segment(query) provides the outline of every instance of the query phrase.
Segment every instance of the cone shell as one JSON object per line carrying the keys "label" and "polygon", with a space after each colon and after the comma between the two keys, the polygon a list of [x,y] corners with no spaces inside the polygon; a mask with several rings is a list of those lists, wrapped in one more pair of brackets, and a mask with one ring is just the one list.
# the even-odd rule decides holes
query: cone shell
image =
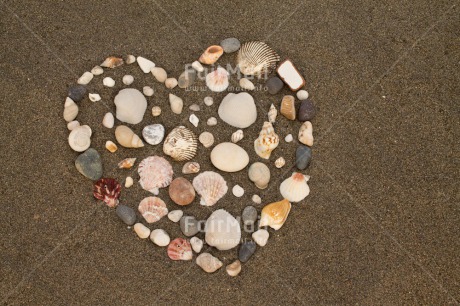
{"label": "cone shell", "polygon": [[172,201],[177,204],[182,206],[191,204],[195,198],[195,191],[191,183],[185,178],[180,177],[175,179],[171,182],[169,188],[169,195]]}
{"label": "cone shell", "polygon": [[81,126],[77,127],[71,131],[68,138],[68,142],[70,146],[74,151],[78,152],[82,152],[86,150],[90,147],[91,142],[91,138],[92,132],[90,127],[86,125]]}
{"label": "cone shell", "polygon": [[114,68],[122,65],[124,61],[123,60],[122,58],[114,57],[116,56],[113,56],[106,58],[102,64],[99,66],[109,68]]}
{"label": "cone shell", "polygon": [[240,49],[237,56],[237,65],[239,69],[243,74],[248,75],[258,75],[267,74],[276,67],[276,64],[280,59],[279,55],[266,44],[263,42],[255,41],[251,41],[243,44]]}
{"label": "cone shell", "polygon": [[222,47],[217,45],[213,45],[209,47],[208,47],[200,57],[199,60],[202,64],[206,64],[209,65],[213,64],[222,56],[223,52],[224,52]]}
{"label": "cone shell", "polygon": [[276,120],[277,114],[278,113],[276,107],[275,108],[274,104],[271,104],[268,114],[268,121],[273,124]]}
{"label": "cone shell", "polygon": [[193,186],[198,194],[201,196],[200,204],[206,206],[212,206],[216,204],[218,200],[224,196],[228,192],[228,187],[226,182],[224,178],[219,174],[215,172],[211,171],[205,171],[194,178],[193,182]]}
{"label": "cone shell", "polygon": [[124,159],[118,163],[118,167],[121,169],[130,169],[134,165],[137,158],[128,158]]}
{"label": "cone shell", "polygon": [[265,122],[259,136],[254,143],[255,152],[261,157],[265,159],[269,159],[272,151],[277,147],[279,143],[279,139],[278,135],[274,132],[274,128],[270,122]]}
{"label": "cone shell", "polygon": [[159,221],[163,217],[168,214],[168,210],[164,201],[157,197],[147,197],[142,200],[139,205],[138,209],[141,214],[148,223],[153,223]]}
{"label": "cone shell", "polygon": [[214,92],[221,92],[225,90],[229,85],[229,74],[224,68],[220,67],[217,68],[217,69],[211,72],[206,75],[206,84],[209,89]]}
{"label": "cone shell", "polygon": [[232,134],[231,139],[231,141],[234,143],[236,143],[242,139],[243,139],[244,135],[243,131],[241,129],[236,131]]}
{"label": "cone shell", "polygon": [[182,169],[182,173],[185,174],[189,174],[198,173],[200,170],[200,166],[198,162],[189,162],[185,163]]}
{"label": "cone shell", "polygon": [[205,147],[208,148],[212,146],[214,142],[214,136],[209,132],[204,132],[200,134],[199,139],[200,143]]}
{"label": "cone shell", "polygon": [[256,162],[251,165],[248,170],[248,175],[250,180],[260,189],[264,189],[267,187],[270,180],[270,171],[268,167],[264,164],[260,162]]}
{"label": "cone shell", "polygon": [[200,254],[196,259],[196,264],[201,267],[204,271],[208,273],[212,273],[216,271],[220,268],[221,268],[223,264],[218,258],[213,256],[209,253],[203,252],[205,253]]}
{"label": "cone shell", "polygon": [[118,143],[124,147],[129,148],[139,148],[144,146],[143,142],[142,141],[139,136],[134,133],[129,127],[123,125],[119,125],[115,130],[115,136]]}
{"label": "cone shell", "polygon": [[291,95],[287,95],[283,97],[281,104],[280,111],[283,116],[290,120],[295,120],[296,116],[295,102],[295,98]]}
{"label": "cone shell", "polygon": [[168,186],[172,182],[173,171],[172,167],[168,161],[162,157],[156,156],[150,156],[141,161],[138,167],[138,172],[140,176],[139,182],[142,188],[157,195],[159,191],[158,188],[163,188]]}
{"label": "cone shell", "polygon": [[116,207],[119,202],[118,198],[119,198],[121,190],[121,185],[115,179],[109,178],[102,178],[94,184],[93,191],[93,195],[95,198],[105,202],[109,207]]}
{"label": "cone shell", "polygon": [[181,238],[177,238],[170,242],[168,246],[167,251],[168,257],[173,260],[191,260],[193,256],[193,255],[190,243],[185,239]]}
{"label": "cone shell", "polygon": [[164,142],[163,149],[164,153],[172,157],[176,161],[183,161],[192,159],[195,155],[197,150],[197,137],[192,131],[187,128],[183,126],[180,126],[175,128],[169,133]]}
{"label": "cone shell", "polygon": [[285,222],[290,211],[291,207],[291,203],[286,199],[278,202],[275,202],[267,205],[262,209],[260,222],[259,225],[261,227],[265,226],[269,226],[274,229],[277,230],[281,228]]}
{"label": "cone shell", "polygon": [[280,191],[282,196],[291,202],[299,202],[306,198],[309,195],[310,189],[307,183],[310,177],[307,175],[303,175],[302,173],[294,172],[292,176],[283,181],[280,186]]}

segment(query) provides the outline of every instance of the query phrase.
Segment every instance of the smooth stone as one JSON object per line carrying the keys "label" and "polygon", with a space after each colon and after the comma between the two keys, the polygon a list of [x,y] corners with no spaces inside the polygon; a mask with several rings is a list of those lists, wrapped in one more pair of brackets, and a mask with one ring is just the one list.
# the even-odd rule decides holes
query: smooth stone
{"label": "smooth stone", "polygon": [[251,206],[246,206],[243,211],[242,214],[242,220],[244,225],[252,225],[256,222],[258,215],[257,209],[255,207]]}
{"label": "smooth stone", "polygon": [[167,73],[165,70],[165,69],[158,67],[153,67],[151,71],[153,75],[158,82],[163,83],[166,81],[167,77]]}
{"label": "smooth stone", "polygon": [[217,125],[217,119],[214,117],[210,117],[209,119],[208,117],[207,124],[209,126],[213,126]]}
{"label": "smooth stone", "polygon": [[199,61],[194,61],[191,66],[193,66],[191,67],[197,71],[197,72],[201,72],[204,71],[204,67],[202,65]]}
{"label": "smooth stone", "polygon": [[271,77],[271,78],[267,80],[266,85],[267,88],[269,93],[273,95],[277,94],[283,87],[284,85],[283,81],[277,77]]}
{"label": "smooth stone", "polygon": [[84,85],[78,84],[80,85],[75,85],[70,87],[68,91],[68,97],[72,99],[75,102],[79,102],[84,99],[84,98],[86,95],[87,89],[85,85]]}
{"label": "smooth stone", "polygon": [[143,89],[143,93],[144,95],[149,97],[152,96],[153,96],[154,92],[153,88],[152,88],[149,86],[144,86]]}
{"label": "smooth stone", "polygon": [[93,67],[91,71],[92,74],[96,76],[99,75],[100,75],[104,72],[103,68],[97,65]]}
{"label": "smooth stone", "polygon": [[99,101],[101,100],[101,96],[98,94],[93,93],[89,93],[88,98],[89,96],[90,101],[95,102]]}
{"label": "smooth stone", "polygon": [[132,208],[125,205],[119,204],[116,209],[116,213],[119,218],[126,224],[129,226],[132,226],[136,221],[136,214],[135,212]]}
{"label": "smooth stone", "polygon": [[235,197],[239,197],[238,198],[243,196],[244,194],[244,190],[241,186],[237,185],[236,185],[232,188],[232,192]]}
{"label": "smooth stone", "polygon": [[139,66],[144,73],[150,73],[153,67],[154,69],[155,65],[152,61],[151,61],[143,57],[139,56],[137,58],[137,62]]}
{"label": "smooth stone", "polygon": [[204,98],[204,102],[206,106],[209,106],[213,105],[213,98],[208,96]]}
{"label": "smooth stone", "polygon": [[174,114],[181,114],[183,107],[183,100],[179,97],[175,95],[170,93],[169,96],[169,100],[171,109]]}
{"label": "smooth stone", "polygon": [[192,85],[195,81],[197,74],[196,70],[192,69],[190,69],[185,71],[179,76],[178,83],[179,88],[186,88]]}
{"label": "smooth stone", "polygon": [[124,75],[122,79],[122,82],[126,85],[131,85],[134,81],[134,77],[131,75]]}
{"label": "smooth stone", "polygon": [[90,83],[94,76],[92,72],[87,71],[83,73],[83,74],[77,81],[78,84],[86,85]]}
{"label": "smooth stone", "polygon": [[297,98],[302,101],[303,100],[304,100],[308,99],[309,95],[309,93],[305,90],[299,90],[296,94]]}
{"label": "smooth stone", "polygon": [[303,145],[299,145],[299,146],[296,151],[296,166],[299,170],[303,170],[307,168],[310,163],[312,156],[312,149],[307,146]]}
{"label": "smooth stone", "polygon": [[306,121],[310,121],[315,117],[316,113],[316,109],[313,103],[310,99],[308,99],[302,101],[300,107],[298,111],[297,119],[302,122]]}
{"label": "smooth stone", "polygon": [[126,176],[125,182],[125,186],[126,188],[130,188],[134,183],[133,178],[129,176],[127,178]]}
{"label": "smooth stone", "polygon": [[220,45],[223,49],[225,53],[231,53],[236,51],[240,49],[241,44],[239,40],[235,38],[226,38],[220,42]]}
{"label": "smooth stone", "polygon": [[255,86],[251,81],[246,78],[241,78],[239,82],[240,87],[247,90],[254,90],[255,88]]}
{"label": "smooth stone", "polygon": [[156,145],[160,143],[163,139],[165,134],[165,130],[163,125],[159,124],[153,124],[147,126],[143,128],[142,133],[144,140],[148,143],[152,145]]}
{"label": "smooth stone", "polygon": [[229,172],[236,172],[241,170],[247,166],[249,162],[249,156],[247,152],[241,147],[236,144],[229,142],[225,142],[219,144],[214,147],[210,155],[211,161],[213,165],[217,168],[222,171]]}
{"label": "smooth stone", "polygon": [[132,64],[136,62],[136,57],[133,55],[130,54],[128,55],[123,56],[123,59],[126,64]]}
{"label": "smooth stone", "polygon": [[179,222],[183,215],[183,211],[181,210],[174,210],[168,213],[168,218],[173,222]]}
{"label": "smooth stone", "polygon": [[218,110],[218,114],[221,119],[228,124],[235,127],[240,128],[247,128],[255,122],[257,118],[257,109],[255,105],[253,97],[249,94],[245,92],[242,92],[237,94],[231,93],[227,94],[224,98],[219,106]]}
{"label": "smooth stone", "polygon": [[177,86],[178,82],[175,78],[167,78],[164,83],[166,88],[171,89],[172,89]]}
{"label": "smooth stone", "polygon": [[109,128],[109,129],[113,128],[114,124],[114,117],[112,113],[110,112],[109,112],[104,115],[102,123],[104,127]]}
{"label": "smooth stone", "polygon": [[236,276],[241,272],[241,263],[239,260],[235,260],[234,262],[226,266],[226,270],[229,276],[235,277]]}
{"label": "smooth stone", "polygon": [[169,245],[170,241],[170,238],[166,231],[162,229],[156,229],[152,231],[150,235],[150,240],[155,244],[161,247],[163,247]]}
{"label": "smooth stone", "polygon": [[137,124],[141,122],[147,107],[147,101],[145,97],[139,90],[132,88],[127,88],[119,91],[115,97],[114,102],[116,106],[116,118],[121,121],[132,124]]}
{"label": "smooth stone", "polygon": [[200,106],[197,104],[192,104],[189,108],[189,110],[197,112],[200,111]]}
{"label": "smooth stone", "polygon": [[257,204],[261,204],[262,201],[260,196],[255,194],[255,195],[252,196],[252,201]]}
{"label": "smooth stone", "polygon": [[180,220],[180,227],[182,232],[185,236],[190,237],[196,235],[199,231],[200,228],[199,221],[197,221],[195,217],[191,216],[183,216]]}
{"label": "smooth stone", "polygon": [[111,87],[115,86],[115,81],[114,79],[110,77],[107,77],[103,79],[103,85],[107,87]]}
{"label": "smooth stone", "polygon": [[69,131],[71,131],[76,128],[80,126],[80,123],[77,121],[76,120],[68,122],[67,127]]}
{"label": "smooth stone", "polygon": [[148,238],[150,235],[150,229],[146,227],[146,226],[141,223],[136,223],[134,226],[134,230],[138,236],[139,238],[144,239]]}
{"label": "smooth stone", "polygon": [[245,262],[247,262],[254,253],[256,249],[257,246],[255,242],[253,241],[245,241],[241,246],[239,250],[239,254],[238,256],[240,261],[244,263]]}
{"label": "smooth stone", "polygon": [[203,240],[197,237],[193,237],[190,239],[190,243],[191,245],[193,250],[197,253],[199,253],[201,251],[204,244]]}
{"label": "smooth stone", "polygon": [[258,245],[262,247],[266,245],[267,242],[269,237],[269,232],[265,229],[260,229],[258,230],[252,234],[252,237],[257,244]]}
{"label": "smooth stone", "polygon": [[288,134],[285,138],[285,142],[287,142],[288,143],[293,141],[293,135],[292,134]]}
{"label": "smooth stone", "polygon": [[216,257],[215,257],[210,254],[205,252],[197,256],[196,260],[196,264],[201,267],[204,271],[208,273],[212,273],[218,270],[224,264]]}
{"label": "smooth stone", "polygon": [[195,127],[198,127],[199,122],[199,118],[194,114],[191,114],[189,117],[189,122],[193,124],[192,125]]}
{"label": "smooth stone", "polygon": [[102,164],[101,158],[98,152],[94,148],[90,148],[83,153],[79,155],[75,161],[75,165],[77,169],[81,174],[90,179],[96,181],[101,178],[103,173]]}

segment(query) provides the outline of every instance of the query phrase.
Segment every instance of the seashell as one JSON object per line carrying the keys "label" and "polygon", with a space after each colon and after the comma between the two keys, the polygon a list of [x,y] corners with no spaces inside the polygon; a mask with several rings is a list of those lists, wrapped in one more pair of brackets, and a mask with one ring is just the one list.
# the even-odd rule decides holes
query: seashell
{"label": "seashell", "polygon": [[170,242],[168,246],[167,251],[168,257],[173,260],[190,260],[194,257],[192,252],[190,243],[185,239],[181,238],[177,238]]}
{"label": "seashell", "polygon": [[241,230],[239,222],[230,214],[222,208],[213,212],[209,217],[206,222],[205,227],[205,239],[207,244],[215,247],[219,250],[227,250],[231,249],[235,247],[240,243],[241,237]]}
{"label": "seashell", "polygon": [[192,123],[193,126],[197,127],[199,123],[199,119],[195,114],[191,114],[189,117],[189,122]]}
{"label": "seashell", "polygon": [[138,209],[141,214],[145,220],[149,223],[153,223],[159,221],[163,217],[168,214],[168,210],[164,201],[157,197],[146,197],[139,203]]}
{"label": "seashell", "polygon": [[207,106],[211,106],[213,103],[213,98],[208,96],[204,98],[204,104]]}
{"label": "seashell", "polygon": [[200,111],[200,106],[197,104],[193,104],[189,106],[189,110],[196,112]]}
{"label": "seashell", "polygon": [[272,203],[265,206],[262,210],[259,225],[261,227],[265,226],[269,226],[275,230],[277,230],[281,228],[285,222],[290,211],[291,207],[291,203],[287,199],[283,199],[282,201]]}
{"label": "seashell", "polygon": [[247,128],[255,122],[257,118],[257,109],[255,104],[254,99],[249,93],[245,92],[241,92],[237,94],[231,93],[226,95],[220,104],[218,110],[218,114],[221,119],[228,124],[237,128]]}
{"label": "seashell", "polygon": [[149,237],[151,232],[150,229],[141,223],[136,223],[133,228],[134,228],[135,233],[137,234],[139,238],[144,239],[148,238]]}
{"label": "seashell", "polygon": [[254,143],[255,152],[261,157],[265,159],[269,159],[272,151],[277,147],[279,143],[279,139],[278,135],[274,132],[274,128],[270,122],[265,122],[259,136]]}
{"label": "seashell", "polygon": [[313,127],[310,121],[307,121],[303,123],[299,130],[298,138],[300,142],[308,146],[313,146],[314,139],[313,134]]}
{"label": "seashell", "polygon": [[217,45],[213,45],[209,47],[208,47],[200,57],[199,60],[202,64],[206,64],[209,65],[213,64],[222,56],[223,52],[224,52],[222,47]]}
{"label": "seashell", "polygon": [[205,252],[205,253],[200,254],[196,259],[196,264],[201,267],[204,271],[208,273],[212,273],[216,271],[220,268],[222,267],[223,263],[216,257],[215,257],[210,254]]}
{"label": "seashell", "polygon": [[236,144],[229,142],[225,142],[219,144],[214,147],[210,155],[211,161],[213,165],[217,168],[222,171],[229,172],[236,172],[241,170],[246,167],[249,162],[249,156],[245,150],[241,147]]}
{"label": "seashell", "polygon": [[278,113],[276,107],[275,108],[274,104],[271,104],[268,114],[268,121],[273,124],[276,120],[277,114]]}
{"label": "seashell", "polygon": [[168,217],[171,221],[176,223],[179,222],[183,215],[183,211],[181,210],[174,210],[168,213]]}
{"label": "seashell", "polygon": [[229,85],[229,73],[224,68],[220,67],[217,68],[217,69],[211,72],[206,75],[206,84],[209,89],[214,92],[221,92],[225,90],[226,90]]}
{"label": "seashell", "polygon": [[114,124],[114,117],[112,113],[110,112],[109,112],[105,114],[102,121],[103,126],[107,128],[113,128]]}
{"label": "seashell", "polygon": [[286,60],[279,64],[278,69],[277,67],[277,72],[281,79],[289,86],[292,91],[296,91],[298,90],[305,85],[305,81],[304,79],[299,72],[292,62],[288,59],[286,59]]}
{"label": "seashell", "polygon": [[139,182],[142,188],[156,195],[159,193],[159,188],[163,188],[168,186],[172,182],[173,170],[171,164],[167,160],[162,157],[156,156],[151,156],[142,160],[138,167],[138,171],[140,178]]}
{"label": "seashell", "polygon": [[71,131],[76,128],[80,126],[80,123],[78,121],[74,120],[74,121],[69,122],[67,125],[68,130]]}
{"label": "seashell", "polygon": [[128,169],[132,168],[135,163],[135,162],[137,158],[128,158],[124,159],[118,163],[118,168],[121,169]]}
{"label": "seashell", "polygon": [[217,119],[214,117],[210,117],[209,119],[208,117],[207,124],[209,126],[213,126],[217,125]]}
{"label": "seashell", "polygon": [[237,185],[236,185],[232,188],[232,192],[235,197],[239,197],[238,198],[243,196],[244,194],[244,190],[241,186]]}
{"label": "seashell", "polygon": [[182,169],[182,173],[185,174],[189,174],[198,173],[200,170],[200,166],[198,162],[189,162],[185,163]]}
{"label": "seashell", "polygon": [[144,95],[149,97],[152,96],[153,96],[154,92],[153,88],[152,88],[149,86],[144,86],[143,89],[143,93]]}
{"label": "seashell", "polygon": [[275,162],[275,167],[278,168],[282,168],[285,164],[285,159],[283,157],[279,157]]}
{"label": "seashell", "polygon": [[260,162],[255,162],[249,167],[248,172],[249,179],[255,184],[257,188],[261,189],[265,189],[267,187],[270,180],[270,171],[268,167],[264,164]]}
{"label": "seashell", "polygon": [[151,61],[143,57],[139,56],[138,56],[136,60],[139,66],[144,73],[150,73],[153,67],[154,69],[155,65],[152,61]]}
{"label": "seashell", "polygon": [[100,64],[101,67],[110,68],[114,68],[122,65],[123,63],[124,62],[122,58],[117,57],[113,56],[106,58],[102,64]]}
{"label": "seashell", "polygon": [[204,245],[203,240],[202,240],[195,236],[190,239],[190,243],[194,252],[199,253]]}
{"label": "seashell", "polygon": [[143,119],[145,112],[147,108],[147,101],[145,97],[139,90],[132,88],[126,88],[121,90],[120,90],[114,99],[114,103],[116,106],[116,118],[121,121],[131,124],[136,124],[140,123]]}
{"label": "seashell", "polygon": [[128,54],[130,55],[125,55],[124,58],[125,63],[128,64],[132,64],[136,62],[136,57],[134,55]]}
{"label": "seashell", "polygon": [[226,270],[228,274],[228,275],[233,276],[233,277],[238,275],[241,271],[241,263],[239,260],[235,260],[234,262],[226,266]]}
{"label": "seashell", "polygon": [[200,62],[198,61],[194,61],[191,66],[193,66],[191,67],[197,71],[197,72],[201,72],[205,70],[204,69]]}
{"label": "seashell", "polygon": [[99,75],[100,75],[104,72],[103,68],[97,65],[95,66],[91,69],[91,73],[96,76]]}
{"label": "seashell", "polygon": [[97,199],[103,201],[110,207],[116,207],[119,202],[118,198],[119,198],[121,190],[121,186],[115,179],[109,178],[101,178],[94,184],[93,189],[93,196]]}
{"label": "seashell", "polygon": [[191,183],[185,178],[180,177],[174,179],[171,183],[169,187],[169,195],[172,201],[177,204],[183,206],[191,204],[195,198],[195,191]]}
{"label": "seashell", "polygon": [[170,241],[170,238],[166,231],[165,231],[162,229],[156,229],[152,231],[150,235],[150,240],[155,244],[161,247],[163,247],[169,245]]}
{"label": "seashell", "polygon": [[283,97],[280,108],[280,113],[288,119],[291,120],[295,120],[296,116],[295,101],[294,97],[290,95],[287,95]]}
{"label": "seashell", "polygon": [[94,76],[91,72],[87,71],[83,73],[83,74],[77,81],[78,84],[86,85],[90,83]]}
{"label": "seashell", "polygon": [[252,237],[253,239],[257,244],[258,245],[262,247],[265,246],[267,242],[269,237],[269,232],[266,230],[264,229],[260,229],[258,230],[252,234]]}
{"label": "seashell", "polygon": [[173,113],[177,114],[181,114],[183,107],[183,100],[177,96],[173,94],[169,94],[169,100],[171,109]]}
{"label": "seashell", "polygon": [[196,191],[201,197],[200,204],[206,206],[212,206],[216,204],[218,200],[222,198],[226,194],[228,189],[227,184],[224,178],[219,174],[215,172],[211,171],[206,171],[194,177],[192,184]]}
{"label": "seashell", "polygon": [[199,135],[199,140],[202,145],[207,148],[211,147],[213,145],[214,141],[214,136],[209,132],[204,132]]}
{"label": "seashell", "polygon": [[153,107],[152,108],[152,116],[156,117],[159,116],[160,116],[161,112],[161,108],[159,106],[155,106]]}
{"label": "seashell", "polygon": [[167,77],[167,73],[165,70],[165,69],[159,67],[155,67],[151,69],[151,72],[152,74],[158,82],[163,83],[166,81]]}
{"label": "seashell", "polygon": [[160,124],[151,124],[153,125],[148,125],[143,128],[142,135],[145,141],[151,145],[155,145],[159,144],[163,140],[165,132],[164,126]]}
{"label": "seashell", "polygon": [[68,138],[68,142],[70,146],[74,151],[78,152],[82,152],[88,149],[91,143],[91,138],[92,132],[90,127],[86,125],[81,126],[77,127],[71,131]]}
{"label": "seashell", "polygon": [[281,195],[286,199],[291,202],[300,202],[309,195],[310,189],[307,183],[311,176],[306,175],[296,172],[295,171],[292,175],[281,183],[280,188]]}
{"label": "seashell", "polygon": [[77,117],[79,110],[78,106],[71,98],[67,97],[65,101],[64,106],[63,118],[68,122],[72,121]]}
{"label": "seashell", "polygon": [[243,139],[244,135],[243,131],[240,129],[233,133],[231,137],[231,141],[234,143],[236,143],[242,139]]}
{"label": "seashell", "polygon": [[93,93],[89,93],[88,98],[89,96],[90,101],[95,102],[99,101],[101,100],[101,96],[98,94]]}
{"label": "seashell", "polygon": [[285,142],[287,142],[288,143],[293,141],[293,137],[292,134],[288,134],[285,138]]}
{"label": "seashell", "polygon": [[129,176],[127,178],[126,176],[125,182],[125,186],[126,188],[130,188],[134,183],[133,178]]}
{"label": "seashell", "polygon": [[107,141],[105,145],[106,149],[112,153],[116,152],[118,148],[116,144],[111,141]]}
{"label": "seashell", "polygon": [[183,126],[180,126],[175,128],[169,133],[164,142],[163,148],[163,152],[167,155],[171,156],[175,161],[181,161],[188,160],[192,159],[195,155],[197,150],[197,137],[192,131],[187,128]]}
{"label": "seashell", "polygon": [[308,99],[309,95],[309,93],[305,90],[299,90],[296,94],[297,98],[302,101]]}
{"label": "seashell", "polygon": [[254,84],[248,79],[246,78],[242,78],[239,80],[239,84],[241,88],[248,90],[254,90],[255,88]]}
{"label": "seashell", "polygon": [[178,83],[177,79],[173,78],[168,78],[165,80],[165,84],[166,88],[171,89],[172,89],[178,85]]}
{"label": "seashell", "polygon": [[114,87],[115,85],[115,80],[113,78],[109,77],[105,77],[103,80],[103,85],[107,87]]}
{"label": "seashell", "polygon": [[124,147],[129,148],[139,148],[144,146],[143,142],[142,141],[129,127],[123,125],[119,125],[115,130],[115,136],[118,143]]}
{"label": "seashell", "polygon": [[252,201],[257,204],[261,204],[261,200],[260,196],[256,195],[253,195],[252,197]]}
{"label": "seashell", "polygon": [[123,84],[127,85],[131,85],[134,81],[134,77],[131,75],[124,75],[122,79]]}
{"label": "seashell", "polygon": [[279,55],[266,44],[263,42],[255,41],[247,42],[242,45],[238,53],[237,58],[237,66],[242,73],[246,75],[254,75],[259,76],[263,74],[268,74],[270,70],[275,68],[277,63],[280,59]]}

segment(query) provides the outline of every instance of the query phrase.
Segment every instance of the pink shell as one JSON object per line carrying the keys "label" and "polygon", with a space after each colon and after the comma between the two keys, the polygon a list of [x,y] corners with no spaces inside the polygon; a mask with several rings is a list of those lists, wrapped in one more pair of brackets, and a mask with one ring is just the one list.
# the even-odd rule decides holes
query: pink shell
{"label": "pink shell", "polygon": [[162,157],[156,156],[150,156],[141,161],[138,168],[138,172],[140,176],[139,182],[142,188],[157,195],[159,191],[158,188],[162,188],[166,187],[171,183],[173,174],[173,170],[171,164],[167,160]]}
{"label": "pink shell", "polygon": [[147,197],[142,200],[139,205],[138,208],[139,211],[148,223],[153,223],[158,221],[169,212],[164,201],[157,197]]}
{"label": "pink shell", "polygon": [[201,196],[200,204],[206,206],[212,206],[216,204],[218,200],[226,194],[228,189],[227,184],[224,178],[219,174],[215,172],[211,171],[205,171],[198,175],[193,179],[193,186],[198,194]]}
{"label": "pink shell", "polygon": [[93,191],[93,196],[97,199],[104,201],[109,207],[116,207],[119,201],[118,199],[120,195],[121,190],[121,186],[115,179],[109,178],[102,178],[94,184]]}
{"label": "pink shell", "polygon": [[193,256],[191,246],[189,242],[185,239],[181,238],[177,238],[170,242],[168,246],[167,251],[168,257],[173,260],[191,260]]}

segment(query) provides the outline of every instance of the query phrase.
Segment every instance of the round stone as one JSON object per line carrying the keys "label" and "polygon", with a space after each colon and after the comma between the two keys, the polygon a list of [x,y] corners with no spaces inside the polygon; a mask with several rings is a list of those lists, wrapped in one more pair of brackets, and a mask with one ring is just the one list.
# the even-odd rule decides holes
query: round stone
{"label": "round stone", "polygon": [[199,232],[200,228],[200,225],[196,218],[192,216],[183,216],[180,220],[180,227],[182,232],[185,236],[190,237],[195,235]]}
{"label": "round stone", "polygon": [[305,90],[299,90],[296,94],[297,98],[302,101],[303,100],[304,100],[308,99],[309,95],[309,93]]}
{"label": "round stone", "polygon": [[125,205],[119,204],[116,209],[116,213],[119,218],[126,224],[129,226],[132,226],[136,221],[136,214],[135,212],[132,208]]}
{"label": "round stone", "polygon": [[225,142],[219,144],[214,147],[212,151],[210,156],[212,164],[217,168],[222,171],[229,172],[236,172],[241,170],[247,166],[249,162],[249,156],[245,150],[241,147],[233,143],[229,142]]}
{"label": "round stone", "polygon": [[152,231],[150,235],[150,240],[155,244],[161,247],[163,247],[169,245],[170,241],[170,238],[166,231],[165,231],[162,229],[156,229]]}
{"label": "round stone", "polygon": [[183,215],[183,211],[181,210],[174,210],[168,213],[168,218],[173,222],[179,222]]}
{"label": "round stone", "polygon": [[316,113],[316,109],[313,103],[310,99],[308,99],[302,101],[298,112],[297,119],[302,122],[309,121],[310,121],[315,117]]}
{"label": "round stone", "polygon": [[68,91],[68,97],[72,99],[75,102],[80,102],[86,95],[87,89],[85,85],[73,85],[75,86],[71,86]]}
{"label": "round stone", "polygon": [[126,85],[131,85],[134,81],[134,77],[131,75],[124,75],[122,79],[122,82]]}
{"label": "round stone", "polygon": [[143,137],[146,142],[152,145],[156,145],[160,143],[163,139],[165,134],[165,130],[163,125],[159,124],[153,124],[147,126],[143,128],[142,135]]}
{"label": "round stone", "polygon": [[75,165],[77,169],[81,174],[90,179],[96,181],[101,178],[103,173],[102,164],[101,158],[98,152],[94,148],[90,148],[83,153],[79,155],[75,161]]}
{"label": "round stone", "polygon": [[267,80],[266,85],[267,88],[269,93],[273,95],[276,94],[283,88],[284,84],[282,80],[277,77],[271,77],[271,78]]}
{"label": "round stone", "polygon": [[244,194],[244,190],[241,186],[237,185],[236,185],[232,188],[232,192],[235,197],[239,197],[238,198],[243,196]]}
{"label": "round stone", "polygon": [[239,260],[242,262],[247,262],[249,259],[254,253],[256,249],[256,243],[253,241],[245,241],[241,246],[239,252]]}
{"label": "round stone", "polygon": [[226,38],[220,42],[220,44],[223,49],[225,53],[231,53],[236,51],[239,50],[239,49],[241,45],[239,40],[235,38]]}
{"label": "round stone", "polygon": [[149,97],[153,95],[154,93],[154,89],[152,87],[148,86],[144,86],[143,89],[143,93],[144,95]]}
{"label": "round stone", "polygon": [[248,207],[245,207],[242,213],[242,220],[244,225],[252,225],[256,222],[258,215],[257,209],[255,207],[251,206],[246,206]]}
{"label": "round stone", "polygon": [[132,88],[128,88],[126,89],[122,89],[115,97],[114,102],[116,106],[116,118],[121,121],[132,124],[137,124],[141,122],[143,118],[145,111],[147,107],[147,101],[145,97],[139,90]]}
{"label": "round stone", "polygon": [[312,156],[312,152],[310,147],[303,145],[301,145],[297,148],[296,153],[296,166],[299,170],[303,170],[307,168],[310,163]]}
{"label": "round stone", "polygon": [[288,134],[285,138],[285,142],[287,142],[288,143],[293,141],[293,137],[292,134]]}
{"label": "round stone", "polygon": [[204,98],[204,102],[206,106],[211,106],[213,103],[213,98],[208,96]]}

